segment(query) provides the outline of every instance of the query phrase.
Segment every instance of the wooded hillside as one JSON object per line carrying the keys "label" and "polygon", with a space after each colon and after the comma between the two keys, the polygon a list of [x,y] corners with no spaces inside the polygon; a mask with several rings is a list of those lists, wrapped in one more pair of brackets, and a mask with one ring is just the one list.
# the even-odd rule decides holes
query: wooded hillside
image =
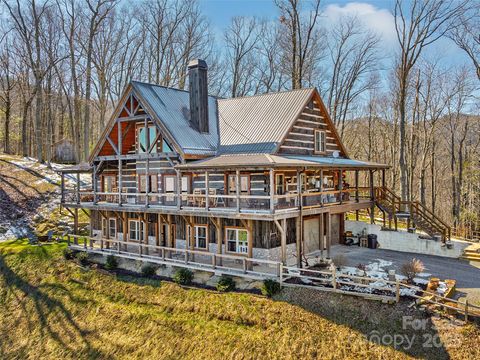
{"label": "wooded hillside", "polygon": [[[389,163],[393,167],[388,183],[405,199],[416,199],[435,209],[443,218],[457,226],[479,229],[480,183],[480,129],[478,93],[480,74],[479,3],[470,1],[422,0],[394,1],[390,9],[396,33],[395,52],[387,51],[382,45],[382,37],[368,28],[360,16],[342,15],[333,26],[322,19],[324,7],[319,1],[273,0],[278,12],[269,18],[235,17],[221,35],[217,33],[197,1],[164,0],[121,1],[117,0],[0,0],[3,17],[0,35],[0,100],[1,122],[0,139],[3,152],[33,156],[43,161],[51,159],[51,144],[64,138],[72,140],[80,162],[85,159],[107,121],[113,106],[127,83],[132,79],[184,89],[186,85],[186,65],[191,58],[204,58],[209,66],[209,89],[212,94],[230,97],[315,86],[319,89],[352,157]],[[429,51],[441,40],[458,50],[459,59],[446,59]]]}

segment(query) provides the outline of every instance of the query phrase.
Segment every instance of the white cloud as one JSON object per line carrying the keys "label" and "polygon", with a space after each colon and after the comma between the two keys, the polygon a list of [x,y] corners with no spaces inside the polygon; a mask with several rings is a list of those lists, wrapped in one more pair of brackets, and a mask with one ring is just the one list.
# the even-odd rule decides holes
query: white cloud
{"label": "white cloud", "polygon": [[331,4],[326,7],[323,13],[325,20],[333,25],[343,16],[355,16],[363,23],[365,27],[373,31],[381,36],[384,49],[392,50],[396,44],[396,38],[394,21],[394,17],[388,9],[382,9],[370,4],[361,2],[351,2],[344,5],[335,4]]}

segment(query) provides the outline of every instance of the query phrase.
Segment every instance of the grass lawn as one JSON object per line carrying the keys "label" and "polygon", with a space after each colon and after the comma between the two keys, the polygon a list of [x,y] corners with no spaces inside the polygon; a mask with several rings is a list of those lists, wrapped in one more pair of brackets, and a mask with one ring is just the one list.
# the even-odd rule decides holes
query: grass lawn
{"label": "grass lawn", "polygon": [[[317,292],[284,290],[275,301],[250,294],[234,293],[222,294],[204,289],[186,289],[168,282],[110,274],[91,269],[86,270],[62,258],[63,244],[31,246],[24,241],[0,242],[0,359],[48,358],[53,359],[75,359],[94,358],[117,359],[147,358],[186,359],[334,359],[347,358],[370,359],[374,358],[391,359],[414,357],[431,358],[480,358],[479,342],[480,332],[475,326],[456,326],[437,319],[436,330],[429,321],[427,333],[437,337],[438,346],[424,348],[423,332],[403,331],[404,335],[417,335],[417,340],[411,348],[403,349],[368,341],[367,336],[374,330],[382,334],[402,333],[401,316],[406,313],[416,317],[424,316],[406,305],[396,306]],[[454,337],[458,342],[447,341]]]}

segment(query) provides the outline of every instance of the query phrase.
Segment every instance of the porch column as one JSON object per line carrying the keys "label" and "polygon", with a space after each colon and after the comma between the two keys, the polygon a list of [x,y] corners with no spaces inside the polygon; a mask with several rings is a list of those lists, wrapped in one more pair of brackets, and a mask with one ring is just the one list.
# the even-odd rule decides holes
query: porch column
{"label": "porch column", "polygon": [[182,200],[180,195],[181,193],[181,185],[182,187],[181,178],[181,172],[179,171],[178,170],[176,174],[177,180],[176,192],[177,198],[177,208],[178,210],[181,208]]}
{"label": "porch column", "polygon": [[155,214],[156,221],[154,225],[155,227],[155,245],[158,246],[159,246],[160,240],[160,232],[159,230],[160,218],[159,214]]}
{"label": "porch column", "polygon": [[[355,170],[355,200],[358,204],[359,200],[359,171],[357,170]],[[358,214],[357,216],[357,222],[358,220]]]}
{"label": "porch column", "polygon": [[78,208],[75,208],[74,211],[74,234],[77,235],[78,235]]}
{"label": "porch column", "polygon": [[121,239],[125,242],[124,247],[126,252],[127,250],[128,252],[128,244],[126,244],[127,243],[129,238],[128,229],[128,214],[129,213],[125,212],[123,214],[123,239]]}
{"label": "porch column", "polygon": [[320,255],[323,262],[324,259],[325,239],[324,234],[324,218],[325,214],[324,213],[320,213],[319,216],[319,241]]}
{"label": "porch column", "polygon": [[65,179],[64,174],[65,173],[61,172],[61,203],[64,203],[65,201]]}
{"label": "porch column", "polygon": [[326,244],[327,254],[327,258],[331,259],[331,215],[328,211],[325,215],[325,219],[326,239]]}
{"label": "porch column", "polygon": [[[149,221],[148,214],[146,213],[143,215],[144,219],[144,232],[143,243],[147,245],[148,245],[149,241],[148,240],[148,229]],[[147,247],[145,247],[145,254],[149,255],[149,248]]]}
{"label": "porch column", "polygon": [[76,178],[76,200],[77,204],[80,204],[80,175],[77,171]]}
{"label": "porch column", "polygon": [[145,124],[144,124],[146,143],[146,155],[145,174],[146,178],[145,179],[145,204],[147,208],[149,205],[149,191],[150,185],[149,166],[150,144],[150,133],[148,125],[148,120],[149,119],[145,118]]}
{"label": "porch column", "polygon": [[274,178],[274,170],[272,169],[271,168],[269,172],[270,188],[270,213],[274,213],[275,209],[274,196],[275,192]]}
{"label": "porch column", "polygon": [[206,211],[208,211],[209,207],[209,178],[208,171],[205,171],[205,207]]}
{"label": "porch column", "polygon": [[247,220],[248,230],[248,258],[253,258],[253,233],[254,231],[253,220]]}
{"label": "porch column", "polygon": [[343,200],[343,192],[342,194],[343,186],[343,171],[340,169],[338,172],[338,179],[339,183],[338,186],[339,192],[340,204],[342,204]]}
{"label": "porch column", "polygon": [[163,216],[160,214],[158,214],[158,223],[159,239],[157,246],[165,246],[165,245],[164,241],[165,237],[163,222]]}
{"label": "porch column", "polygon": [[236,208],[237,212],[240,212],[240,172],[237,168],[236,173]]}
{"label": "porch column", "polygon": [[94,191],[93,198],[93,203],[96,204],[97,204],[98,199],[97,198],[97,167],[94,163],[93,167],[92,180],[93,193]]}
{"label": "porch column", "polygon": [[[320,192],[323,192],[324,182],[323,169],[321,169],[320,172]],[[322,207],[323,205],[323,196],[321,193],[320,198],[320,203]]]}
{"label": "porch column", "polygon": [[374,184],[374,174],[373,170],[369,170],[369,178],[370,198],[371,203],[370,212],[370,220],[371,224],[374,224],[374,215],[375,203]]}
{"label": "porch column", "polygon": [[281,260],[284,265],[286,265],[287,256],[286,253],[286,219],[282,219],[280,224],[278,220],[274,220],[274,222],[277,227],[277,228],[281,234]]}
{"label": "porch column", "polygon": [[300,209],[303,207],[302,187],[301,184],[301,173],[298,169],[297,171],[297,187],[298,201],[298,205]]}
{"label": "porch column", "polygon": [[118,152],[117,154],[118,158],[118,203],[120,207],[122,204],[122,195],[121,197],[122,191],[122,161],[121,157],[122,153],[122,131],[121,122],[117,120],[117,122]]}
{"label": "porch column", "polygon": [[297,267],[301,268],[302,266],[302,262],[301,255],[302,257],[301,250],[301,231],[302,231],[301,227],[301,223],[302,219],[301,216],[297,216],[295,222],[296,220],[296,247],[297,263]]}

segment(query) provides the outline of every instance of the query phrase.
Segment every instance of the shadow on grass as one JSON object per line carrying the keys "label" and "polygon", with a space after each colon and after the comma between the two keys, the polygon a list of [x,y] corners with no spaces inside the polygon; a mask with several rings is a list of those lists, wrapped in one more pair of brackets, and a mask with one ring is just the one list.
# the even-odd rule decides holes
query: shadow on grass
{"label": "shadow on grass", "polygon": [[[284,301],[302,308],[336,324],[345,326],[361,334],[367,341],[368,347],[374,344],[392,348],[411,356],[432,359],[451,359],[445,345],[442,341],[440,335],[429,317],[423,312],[409,307],[409,302],[404,301],[396,305],[383,304],[377,301],[367,300],[352,296],[333,294],[322,292],[315,290],[294,288],[296,289],[284,289],[281,294],[275,296],[276,300]],[[446,339],[456,346],[458,339]],[[350,341],[346,338],[345,343]]]}
{"label": "shadow on grass", "polygon": [[17,164],[11,161],[6,160],[4,159],[0,159],[0,161],[25,171],[34,176],[42,179],[53,185],[58,186],[60,186],[60,183],[48,177],[43,174],[28,167]]}
{"label": "shadow on grass", "polygon": [[[6,264],[4,255],[0,255],[0,283],[6,292],[5,296],[12,296],[21,309],[21,314],[14,323],[16,329],[24,317],[27,323],[28,334],[19,334],[9,328],[0,329],[2,341],[0,341],[0,358],[8,357],[9,346],[14,342],[13,338],[19,336],[26,339],[26,344],[16,351],[13,357],[23,358],[31,349],[31,342],[36,340],[29,341],[29,335],[35,336],[34,332],[38,329],[41,343],[46,345],[52,340],[63,349],[77,354],[79,350],[73,346],[76,342],[80,341],[82,345],[82,352],[89,357],[106,357],[98,350],[93,348],[87,339],[88,332],[82,329],[76,322],[69,311],[61,301],[49,295],[45,290],[54,290],[68,291],[65,287],[50,284],[38,286],[34,286],[17,274]],[[34,311],[32,312],[28,302],[32,303]],[[4,307],[3,311],[9,311],[8,307]],[[70,295],[69,300],[73,300]]]}

